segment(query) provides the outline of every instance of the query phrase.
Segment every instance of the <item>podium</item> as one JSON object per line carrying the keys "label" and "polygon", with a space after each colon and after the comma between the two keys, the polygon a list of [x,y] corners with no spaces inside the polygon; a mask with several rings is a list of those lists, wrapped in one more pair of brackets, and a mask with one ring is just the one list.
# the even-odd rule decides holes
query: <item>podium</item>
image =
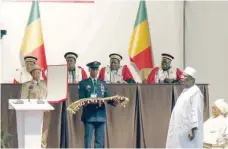
{"label": "podium", "polygon": [[14,103],[19,100],[17,99],[9,99],[9,109],[16,110],[17,125],[18,143],[18,148],[35,148],[33,149],[41,148],[42,133],[43,123],[43,114],[45,111],[54,110],[54,109],[47,101],[43,100],[41,100],[45,102],[43,104],[39,104],[37,103],[37,99],[31,99],[30,102],[26,99],[20,99],[25,103],[21,104]]}

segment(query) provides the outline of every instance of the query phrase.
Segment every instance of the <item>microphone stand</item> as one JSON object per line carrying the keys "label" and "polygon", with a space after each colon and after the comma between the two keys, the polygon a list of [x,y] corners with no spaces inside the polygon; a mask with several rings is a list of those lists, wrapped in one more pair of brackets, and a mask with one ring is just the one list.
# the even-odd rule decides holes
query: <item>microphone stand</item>
{"label": "microphone stand", "polygon": [[16,100],[15,104],[23,104],[24,102],[24,101],[20,99],[21,94],[22,90],[23,87],[21,87],[18,97],[17,102]]}
{"label": "microphone stand", "polygon": [[45,102],[41,100],[40,99],[40,88],[41,90],[39,83],[37,83],[37,85],[39,88],[38,93],[38,97],[37,104],[44,104]]}
{"label": "microphone stand", "polygon": [[33,91],[33,86],[31,86],[33,85],[29,86],[29,93],[28,98],[28,102],[30,102],[30,96],[32,89]]}
{"label": "microphone stand", "polygon": [[[23,85],[22,86],[19,93],[18,98],[18,100],[14,103],[17,104],[23,104],[25,102],[20,99],[23,86]],[[20,83],[22,84],[21,81],[22,83],[22,72],[20,72]]]}

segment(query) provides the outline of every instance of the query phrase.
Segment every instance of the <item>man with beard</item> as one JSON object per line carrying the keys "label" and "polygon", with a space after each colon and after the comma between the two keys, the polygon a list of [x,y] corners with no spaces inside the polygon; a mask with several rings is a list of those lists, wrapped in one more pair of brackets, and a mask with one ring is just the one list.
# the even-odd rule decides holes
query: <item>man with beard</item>
{"label": "man with beard", "polygon": [[195,81],[195,76],[196,70],[190,67],[187,67],[184,71],[181,80],[181,82],[185,87],[181,94],[178,98],[174,108],[170,119],[168,133],[167,137],[166,148],[203,148],[203,120],[204,102],[204,98],[199,88],[196,86]]}

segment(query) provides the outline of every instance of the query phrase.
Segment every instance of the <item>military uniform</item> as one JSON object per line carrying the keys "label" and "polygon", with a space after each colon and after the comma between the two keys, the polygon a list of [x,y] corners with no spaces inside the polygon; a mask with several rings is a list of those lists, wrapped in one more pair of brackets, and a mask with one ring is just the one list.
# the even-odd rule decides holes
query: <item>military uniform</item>
{"label": "military uniform", "polygon": [[[41,80],[38,82],[32,79],[32,80],[27,82],[22,85],[22,88],[21,99],[29,99],[27,98],[34,99],[46,99],[47,95],[47,87],[46,82],[47,81]],[[30,88],[32,89],[29,89]]]}
{"label": "military uniform", "polygon": [[[105,105],[104,103],[100,105],[97,103],[91,103],[83,107],[83,112],[81,118],[81,119],[84,123],[85,132],[84,141],[85,148],[91,148],[91,143],[94,130],[95,130],[95,136],[94,147],[97,148],[104,148],[104,141],[106,118],[106,110]],[[101,98],[109,96],[109,92],[107,88],[107,86],[105,82],[98,79],[89,78],[79,82],[79,87],[78,91],[80,100],[82,98],[99,97]],[[96,67],[98,68],[100,64],[99,62],[93,62],[86,65],[91,68]],[[112,105],[114,105],[115,104],[111,101],[107,102]]]}
{"label": "military uniform", "polygon": [[[21,98],[22,99],[46,99],[47,97],[47,86],[46,81],[42,80],[38,81],[38,82],[32,79],[32,80],[27,82],[22,85]],[[42,143],[42,147],[45,148],[47,147],[47,140],[48,130],[50,122],[50,112],[44,112],[43,121],[43,126]],[[39,66],[35,65],[33,66],[35,67],[31,68],[30,73],[34,70],[37,69],[41,70]]]}

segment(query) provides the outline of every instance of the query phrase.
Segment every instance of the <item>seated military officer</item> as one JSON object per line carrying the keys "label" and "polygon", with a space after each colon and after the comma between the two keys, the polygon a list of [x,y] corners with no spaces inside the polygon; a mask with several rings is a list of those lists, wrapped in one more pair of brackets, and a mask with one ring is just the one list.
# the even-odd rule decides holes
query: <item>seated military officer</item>
{"label": "seated military officer", "polygon": [[[84,123],[85,132],[84,141],[84,147],[87,148],[91,148],[91,143],[94,130],[95,132],[95,136],[94,147],[97,148],[104,148],[104,140],[105,130],[104,130],[106,122],[106,111],[105,104],[102,102],[94,103],[96,102],[92,103],[89,103],[83,107],[83,112],[81,118],[81,119]],[[109,96],[109,92],[107,88],[107,86],[105,82],[100,80],[97,78],[98,70],[100,63],[95,61],[95,62],[88,63],[87,66],[89,67],[90,77],[87,79],[83,80],[79,82],[79,88],[78,90],[79,94],[79,98],[94,98],[98,97],[100,98],[107,97]],[[108,103],[114,106],[120,102],[117,100],[115,101],[109,101]]]}
{"label": "seated military officer", "polygon": [[[42,80],[40,80],[41,76],[41,68],[37,65],[33,65],[30,69],[29,71],[32,77],[32,80],[25,83],[23,83],[22,88],[21,95],[21,99],[46,99],[47,97],[47,88],[46,81]],[[46,112],[44,113],[43,126],[42,143],[42,147],[45,148],[47,147],[47,139],[48,131],[50,120],[50,112]]]}

